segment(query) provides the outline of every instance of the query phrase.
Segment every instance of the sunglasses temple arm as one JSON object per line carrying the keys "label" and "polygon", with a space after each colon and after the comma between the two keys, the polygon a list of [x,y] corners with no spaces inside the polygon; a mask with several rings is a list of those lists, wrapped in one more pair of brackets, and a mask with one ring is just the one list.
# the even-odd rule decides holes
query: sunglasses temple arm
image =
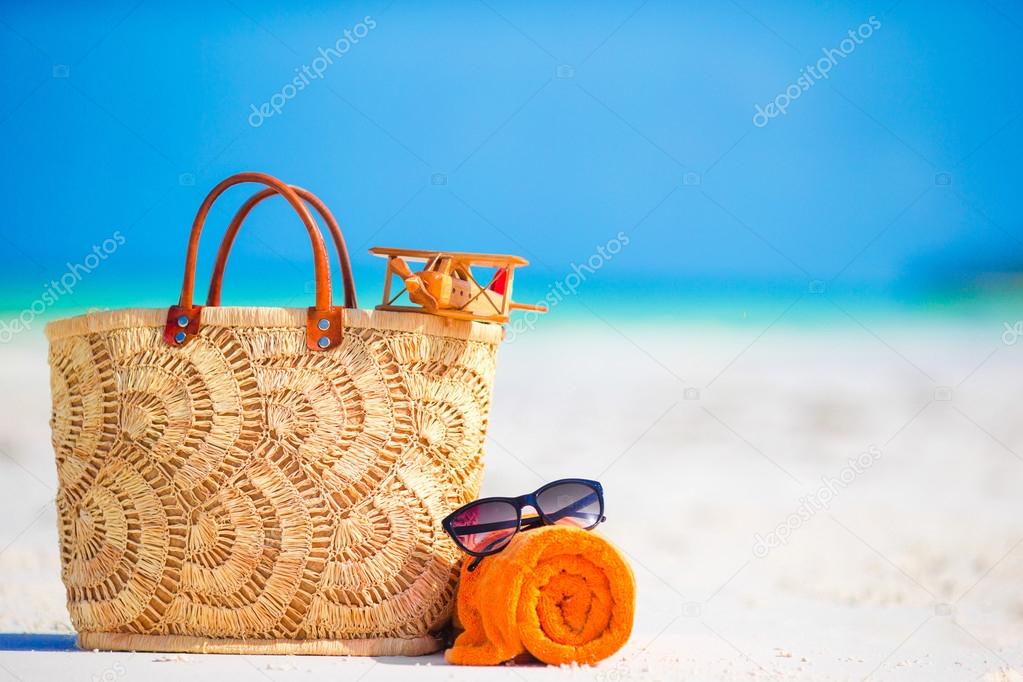
{"label": "sunglasses temple arm", "polygon": [[545,525],[541,516],[530,516],[522,519],[521,530],[534,529]]}
{"label": "sunglasses temple arm", "polygon": [[452,529],[455,535],[469,535],[496,530],[500,530],[512,528],[517,528],[519,524],[516,520],[509,520],[507,521],[502,521],[471,525],[452,526]]}

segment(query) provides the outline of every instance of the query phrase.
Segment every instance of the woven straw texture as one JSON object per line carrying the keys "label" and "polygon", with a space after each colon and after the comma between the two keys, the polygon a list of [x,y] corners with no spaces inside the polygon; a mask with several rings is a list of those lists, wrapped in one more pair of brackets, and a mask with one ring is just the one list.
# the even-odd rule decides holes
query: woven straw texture
{"label": "woven straw texture", "polygon": [[478,495],[499,327],[409,314],[347,310],[343,344],[328,352],[312,352],[305,347],[305,309],[206,308],[200,334],[183,347],[169,347],[161,339],[166,310],[126,310],[91,314],[49,324],[53,439],[59,480],[58,507],[62,569],[70,616],[83,644],[113,648],[311,653],[420,654],[437,649],[434,633],[451,615],[460,554],[441,529],[441,518]]}

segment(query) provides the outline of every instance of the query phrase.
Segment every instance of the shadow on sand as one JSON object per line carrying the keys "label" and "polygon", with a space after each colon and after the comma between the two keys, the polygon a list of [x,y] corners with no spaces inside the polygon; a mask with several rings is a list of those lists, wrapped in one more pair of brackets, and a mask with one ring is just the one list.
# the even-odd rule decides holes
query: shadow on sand
{"label": "shadow on sand", "polygon": [[[0,652],[75,652],[82,651],[76,647],[76,636],[72,634],[48,633],[0,633]],[[372,657],[376,662],[387,665],[444,665],[443,655],[438,653],[431,655],[416,657],[387,656],[383,657]]]}

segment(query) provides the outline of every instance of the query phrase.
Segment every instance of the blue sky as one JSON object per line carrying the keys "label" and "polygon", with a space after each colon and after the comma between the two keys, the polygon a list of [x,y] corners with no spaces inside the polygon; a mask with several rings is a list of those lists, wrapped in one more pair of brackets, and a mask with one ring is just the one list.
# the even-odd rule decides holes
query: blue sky
{"label": "blue sky", "polygon": [[[180,3],[172,13],[156,2],[3,6],[0,12],[0,57],[5,61],[1,174],[6,191],[3,283],[7,298],[30,297],[118,230],[126,242],[78,287],[84,301],[119,291],[119,304],[176,298],[188,227],[206,190],[233,171],[262,170],[315,191],[340,218],[367,292],[378,285],[379,265],[364,252],[371,244],[507,252],[533,259],[533,294],[624,230],[631,243],[599,272],[602,289],[631,285],[674,291],[790,292],[818,279],[836,293],[897,296],[909,291],[955,291],[1023,269],[1023,234],[1017,202],[1023,160],[1023,9],[1009,2],[753,3],[399,2],[387,3]],[[224,296],[259,291],[277,304],[302,294],[312,266],[303,229],[281,203],[260,207],[238,242]],[[877,25],[765,125],[754,125],[753,115],[799,81],[801,74],[865,24]],[[213,213],[202,263],[207,267],[231,210],[246,196],[240,189]],[[324,50],[360,34],[331,63],[315,62]],[[285,88],[306,66],[321,73],[295,92]],[[275,100],[280,112],[258,121],[251,111]]]}

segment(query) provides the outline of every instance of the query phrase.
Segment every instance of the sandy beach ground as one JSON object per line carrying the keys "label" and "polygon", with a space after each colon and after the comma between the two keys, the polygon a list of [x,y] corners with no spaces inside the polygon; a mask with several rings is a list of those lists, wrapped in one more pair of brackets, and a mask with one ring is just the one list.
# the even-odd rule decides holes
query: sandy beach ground
{"label": "sandy beach ground", "polygon": [[606,485],[608,521],[602,531],[630,557],[640,590],[633,639],[620,654],[592,669],[524,666],[483,670],[447,667],[439,655],[418,659],[364,659],[91,653],[74,652],[60,581],[53,504],[55,477],[48,431],[48,372],[42,338],[20,338],[0,350],[3,387],[0,404],[0,679],[173,680],[271,679],[452,680],[508,679],[618,680],[1023,680],[1023,340],[1009,344],[999,322],[877,322],[866,319],[829,328],[773,325],[679,327],[673,332],[642,325],[541,326],[501,349],[484,494],[519,494],[561,475],[597,477]]}

